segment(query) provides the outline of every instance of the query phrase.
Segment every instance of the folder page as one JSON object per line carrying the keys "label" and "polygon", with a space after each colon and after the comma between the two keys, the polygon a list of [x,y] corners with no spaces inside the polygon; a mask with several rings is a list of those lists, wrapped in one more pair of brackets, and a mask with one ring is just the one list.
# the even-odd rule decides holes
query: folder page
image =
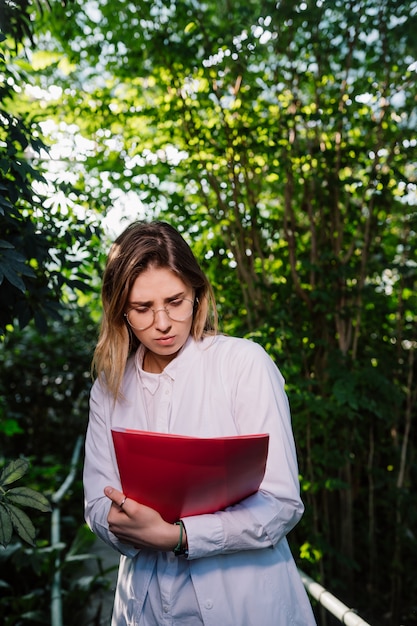
{"label": "folder page", "polygon": [[182,517],[214,512],[236,503],[257,491],[264,476],[268,450],[269,434],[261,434],[214,438],[198,438],[180,435],[114,428],[112,433],[122,486],[124,494],[140,503],[157,510],[165,520],[172,523]]}

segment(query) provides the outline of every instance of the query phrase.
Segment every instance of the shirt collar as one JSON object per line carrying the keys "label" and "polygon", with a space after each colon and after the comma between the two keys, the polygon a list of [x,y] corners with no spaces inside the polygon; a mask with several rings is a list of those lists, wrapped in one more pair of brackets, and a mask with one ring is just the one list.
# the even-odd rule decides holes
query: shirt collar
{"label": "shirt collar", "polygon": [[188,345],[192,342],[192,338],[190,336],[180,350],[178,354],[166,367],[163,372],[158,374],[144,371],[142,366],[145,350],[144,346],[141,344],[138,348],[135,355],[135,361],[136,369],[142,385],[153,395],[156,393],[162,378],[167,377],[174,381],[176,377],[182,356]]}

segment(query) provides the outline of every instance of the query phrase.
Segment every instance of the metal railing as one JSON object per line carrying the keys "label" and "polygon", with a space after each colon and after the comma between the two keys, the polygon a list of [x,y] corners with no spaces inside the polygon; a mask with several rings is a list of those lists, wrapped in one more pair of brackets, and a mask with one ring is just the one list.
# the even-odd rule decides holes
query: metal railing
{"label": "metal railing", "polygon": [[53,508],[52,512],[51,527],[51,545],[56,551],[54,569],[54,574],[51,589],[51,626],[63,626],[62,603],[61,572],[61,551],[62,547],[60,544],[60,503],[63,497],[71,485],[76,475],[78,462],[83,442],[83,438],[81,435],[77,440],[73,451],[69,473],[59,489],[53,494],[51,499]]}
{"label": "metal railing", "polygon": [[310,595],[315,599],[328,611],[334,616],[343,624],[347,626],[371,626],[368,622],[364,621],[355,611],[344,604],[322,586],[300,570],[298,570],[305,588]]}

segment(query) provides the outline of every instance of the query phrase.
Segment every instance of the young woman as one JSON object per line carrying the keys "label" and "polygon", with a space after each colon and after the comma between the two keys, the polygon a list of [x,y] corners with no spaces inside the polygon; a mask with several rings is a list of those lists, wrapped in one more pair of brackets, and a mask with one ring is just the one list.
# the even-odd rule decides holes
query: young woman
{"label": "young woman", "polygon": [[[262,347],[251,341],[216,334],[214,299],[210,285],[183,237],[171,226],[163,222],[131,224],[114,242],[108,258],[102,286],[103,322],[94,357],[96,380],[91,391],[89,424],[87,432],[84,475],[86,520],[93,531],[121,555],[112,625],[158,626],[176,624],[183,626],[312,626],[316,623],[285,537],[304,513],[299,493],[298,470],[289,409],[282,376]],[[218,437],[260,433],[270,433],[269,451],[265,476],[258,492],[232,506],[215,513],[185,517],[179,525],[166,522],[156,511],[125,496],[122,492],[111,432],[114,426],[200,437]]]}

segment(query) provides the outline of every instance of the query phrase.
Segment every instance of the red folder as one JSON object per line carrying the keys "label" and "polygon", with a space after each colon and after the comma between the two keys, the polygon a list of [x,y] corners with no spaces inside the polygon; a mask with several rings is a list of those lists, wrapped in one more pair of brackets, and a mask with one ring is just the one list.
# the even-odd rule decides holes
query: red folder
{"label": "red folder", "polygon": [[261,434],[214,438],[200,438],[127,429],[112,429],[112,433],[123,491],[126,496],[157,510],[166,521],[173,522],[182,517],[215,512],[235,503],[257,491],[264,476],[268,450],[269,434]]}

